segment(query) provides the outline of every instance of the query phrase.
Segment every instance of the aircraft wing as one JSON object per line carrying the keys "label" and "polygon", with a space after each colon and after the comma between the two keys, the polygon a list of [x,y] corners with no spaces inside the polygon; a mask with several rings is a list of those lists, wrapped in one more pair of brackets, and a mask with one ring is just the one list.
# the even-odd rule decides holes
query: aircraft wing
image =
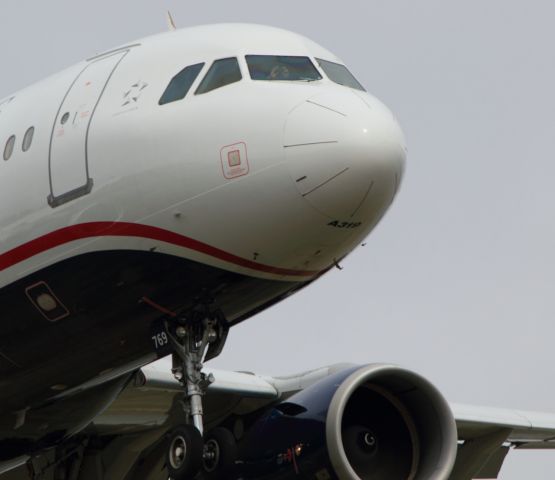
{"label": "aircraft wing", "polygon": [[[449,480],[496,479],[509,450],[528,449],[555,449],[555,414],[551,414],[457,404],[450,404],[456,423],[459,443],[456,465]],[[231,413],[243,414],[260,409],[278,400],[282,400],[328,376],[350,366],[346,365],[335,365],[293,376],[276,378],[244,373],[221,371],[213,371],[215,380],[208,390],[206,410],[209,424],[215,425]],[[128,425],[133,431],[133,410],[139,421],[134,428],[143,428],[148,421],[159,426],[176,420],[171,418],[175,413],[175,401],[181,393],[181,386],[166,369],[153,365],[141,369],[135,381],[107,412],[94,423],[101,430],[113,426],[121,429],[123,419],[128,415]],[[156,406],[165,405],[157,414],[159,420],[142,418]]]}
{"label": "aircraft wing", "polygon": [[456,404],[452,404],[451,407],[456,421],[459,440],[460,441],[455,469],[450,480],[481,479],[496,479],[507,454],[511,449],[555,449],[555,414]]}
{"label": "aircraft wing", "polygon": [[[146,480],[165,480],[165,434],[175,426],[185,422],[185,415],[181,404],[182,388],[166,366],[154,363],[138,371],[118,399],[82,433],[95,441],[93,450],[87,442],[82,447],[82,472],[89,474],[102,465],[103,478],[118,480],[126,478],[140,478]],[[444,445],[446,437],[439,436],[431,443],[422,446],[422,450],[450,450],[456,454],[455,466],[448,480],[496,479],[508,452],[521,449],[555,449],[555,414],[550,414],[456,404],[446,405],[448,409],[441,413],[455,419],[458,446],[449,439],[449,446]],[[215,379],[208,389],[204,402],[205,424],[207,430],[223,425],[232,430],[237,437],[241,436],[229,419],[259,417],[280,404],[289,408],[278,410],[294,417],[299,410],[291,409],[292,403],[306,398],[308,392],[321,399],[325,392],[325,388],[318,390],[319,386],[329,385],[332,378],[344,378],[344,373],[354,371],[361,367],[339,364],[285,377],[271,377],[242,372],[231,372],[210,369]],[[28,480],[23,466],[1,478]],[[424,425],[438,420],[432,416],[420,420]],[[420,411],[425,413],[429,406],[425,405]]]}
{"label": "aircraft wing", "polygon": [[555,449],[555,418],[554,414],[485,407],[457,404],[451,405],[456,420],[460,438],[467,440],[479,438],[489,434],[494,430],[509,430],[506,441],[517,448],[524,449]]}

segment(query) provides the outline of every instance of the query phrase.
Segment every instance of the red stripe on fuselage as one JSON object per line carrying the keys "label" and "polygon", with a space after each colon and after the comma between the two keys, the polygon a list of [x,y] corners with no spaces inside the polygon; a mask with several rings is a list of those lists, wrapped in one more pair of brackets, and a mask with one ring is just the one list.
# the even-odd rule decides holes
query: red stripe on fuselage
{"label": "red stripe on fuselage", "polygon": [[90,222],[66,227],[44,235],[4,253],[0,255],[0,271],[4,270],[32,257],[38,254],[67,243],[85,238],[111,236],[147,238],[168,243],[196,251],[239,266],[254,270],[278,275],[295,276],[313,276],[319,273],[314,271],[302,271],[270,266],[245,259],[204,243],[176,233],[153,226],[132,223],[118,222]]}

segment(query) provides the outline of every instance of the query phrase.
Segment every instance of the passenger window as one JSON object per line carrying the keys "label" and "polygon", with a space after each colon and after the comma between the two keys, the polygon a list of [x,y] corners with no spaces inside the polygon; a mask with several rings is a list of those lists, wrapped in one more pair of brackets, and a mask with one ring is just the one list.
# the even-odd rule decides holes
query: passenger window
{"label": "passenger window", "polygon": [[23,139],[22,148],[23,152],[27,152],[30,148],[33,140],[34,132],[34,127],[30,127],[26,132]]}
{"label": "passenger window", "polygon": [[169,103],[181,100],[186,96],[189,90],[199,74],[205,63],[199,63],[185,68],[173,77],[159,101],[159,105],[163,105]]}
{"label": "passenger window", "polygon": [[227,85],[240,81],[242,77],[237,58],[225,58],[227,59],[216,60],[212,65],[196,91],[195,94],[203,94]]}
{"label": "passenger window", "polygon": [[320,59],[316,59],[320,66],[324,71],[329,78],[331,80],[335,83],[349,87],[357,90],[366,91],[364,87],[360,84],[347,68],[343,65],[336,63]]}
{"label": "passenger window", "polygon": [[313,81],[320,80],[323,78],[308,57],[294,56],[254,55],[247,55],[246,59],[249,69],[250,76],[254,80],[279,81]]}
{"label": "passenger window", "polygon": [[11,158],[12,154],[13,153],[16,140],[16,136],[12,135],[8,140],[6,143],[3,156],[4,160],[7,161]]}

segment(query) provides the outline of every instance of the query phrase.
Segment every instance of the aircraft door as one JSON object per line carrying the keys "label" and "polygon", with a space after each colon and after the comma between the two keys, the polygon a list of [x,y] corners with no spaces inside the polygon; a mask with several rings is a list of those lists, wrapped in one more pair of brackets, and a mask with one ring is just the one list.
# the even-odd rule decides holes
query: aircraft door
{"label": "aircraft door", "polygon": [[53,208],[87,194],[93,189],[93,179],[89,177],[88,154],[88,142],[90,126],[96,110],[108,83],[114,72],[129,50],[125,50],[92,61],[80,72],[67,92],[57,114],[51,136],[49,158],[50,194],[48,198],[49,205]]}

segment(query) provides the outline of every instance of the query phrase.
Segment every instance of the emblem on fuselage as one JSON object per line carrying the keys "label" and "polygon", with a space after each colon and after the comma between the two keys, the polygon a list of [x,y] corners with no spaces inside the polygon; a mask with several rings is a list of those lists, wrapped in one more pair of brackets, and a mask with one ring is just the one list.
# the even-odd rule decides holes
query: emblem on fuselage
{"label": "emblem on fuselage", "polygon": [[243,176],[249,173],[249,165],[247,153],[247,146],[244,142],[237,143],[223,147],[220,152],[221,162],[223,174],[226,179],[231,179]]}
{"label": "emblem on fuselage", "polygon": [[123,101],[122,107],[124,107],[138,103],[144,90],[148,87],[147,83],[142,81],[138,81],[131,86],[123,95],[124,103]]}

